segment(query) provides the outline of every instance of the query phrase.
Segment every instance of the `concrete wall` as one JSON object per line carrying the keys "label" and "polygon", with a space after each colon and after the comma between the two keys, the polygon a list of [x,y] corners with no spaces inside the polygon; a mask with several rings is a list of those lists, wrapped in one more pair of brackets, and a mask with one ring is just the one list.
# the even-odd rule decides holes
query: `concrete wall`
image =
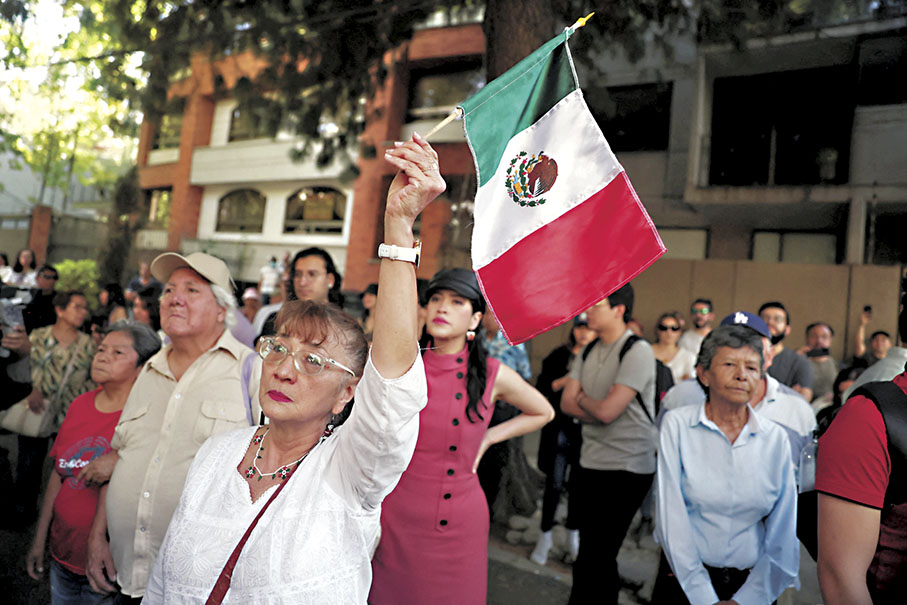
{"label": "concrete wall", "polygon": [[[716,314],[716,324],[725,316],[736,310],[747,310],[755,313],[763,302],[781,300],[791,313],[791,332],[785,341],[786,346],[795,349],[805,344],[805,327],[815,321],[826,321],[836,330],[831,353],[836,359],[843,360],[853,356],[853,340],[864,305],[873,305],[873,318],[866,331],[867,336],[877,330],[884,330],[896,335],[901,266],[887,267],[859,265],[814,265],[724,260],[687,260],[661,259],[633,281],[636,298],[634,316],[643,323],[646,338],[654,340],[655,322],[661,313],[675,309],[687,316],[691,300],[700,297],[712,299]],[[534,339],[530,346],[534,375],[539,371],[542,359],[555,347],[566,341],[570,327],[562,326]]]}
{"label": "concrete wall", "polygon": [[91,219],[71,216],[55,216],[51,222],[47,252],[47,259],[51,264],[67,259],[79,260],[84,259],[96,260],[108,239],[108,224]]}

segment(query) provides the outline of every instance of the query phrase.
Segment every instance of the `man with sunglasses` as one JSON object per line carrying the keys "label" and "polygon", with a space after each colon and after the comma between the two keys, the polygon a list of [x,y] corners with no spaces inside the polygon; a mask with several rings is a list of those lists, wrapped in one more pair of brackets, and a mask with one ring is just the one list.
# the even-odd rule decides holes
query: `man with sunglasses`
{"label": "man with sunglasses", "polygon": [[678,342],[678,346],[691,352],[697,356],[703,340],[712,329],[712,323],[715,317],[712,303],[710,299],[702,298],[697,298],[691,305],[690,311],[692,327],[685,331]]}
{"label": "man with sunglasses", "polygon": [[139,602],[144,593],[156,557],[196,452],[208,437],[237,428],[253,425],[260,415],[259,400],[248,395],[258,385],[248,384],[255,353],[237,340],[230,331],[235,321],[236,303],[229,269],[221,259],[198,252],[184,256],[172,252],[159,255],[150,266],[152,275],[164,284],[160,302],[161,326],[171,341],[145,364],[130,393],[110,445],[117,452],[98,458],[94,463],[109,455],[109,470],[92,478],[99,483],[110,481],[103,489],[90,533],[86,572],[93,590],[100,592],[121,591],[121,603]]}
{"label": "man with sunglasses", "polygon": [[55,290],[59,277],[57,270],[49,264],[45,264],[37,271],[35,279],[37,287],[32,290],[32,299],[22,312],[26,330],[29,334],[33,329],[53,325],[56,321],[56,313],[53,303],[53,299],[55,295]]}

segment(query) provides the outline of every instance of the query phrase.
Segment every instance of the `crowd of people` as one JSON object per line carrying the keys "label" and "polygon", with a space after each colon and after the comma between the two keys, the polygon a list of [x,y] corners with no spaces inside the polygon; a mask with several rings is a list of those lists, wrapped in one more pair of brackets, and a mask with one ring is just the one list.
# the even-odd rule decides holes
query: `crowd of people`
{"label": "crowd of people", "polygon": [[[542,429],[537,465],[545,476],[542,505],[540,536],[529,558],[544,566],[553,546],[558,504],[567,499],[565,550],[574,568],[570,604],[618,603],[618,552],[636,513],[651,521],[662,552],[652,603],[772,603],[799,579],[798,494],[807,478],[818,492],[818,576],[826,603],[894,603],[907,583],[907,497],[892,487],[905,471],[907,422],[889,414],[870,385],[883,381],[907,400],[907,352],[879,330],[866,337],[872,309],[863,310],[855,357],[845,364],[831,356],[835,327],[819,320],[809,324],[801,350],[784,346],[792,318],[782,301],[768,301],[755,311],[737,310],[720,320],[707,297],[692,301],[689,318],[674,310],[658,315],[651,345],[633,315],[635,293],[628,283],[574,318],[568,340],[546,356],[534,387],[526,349],[507,344],[470,269],[444,269],[424,284],[415,279],[413,222],[444,188],[435,151],[418,135],[386,152],[386,162],[399,171],[388,189],[379,279],[361,292],[358,318],[344,312],[340,275],[328,251],[314,247],[268,261],[237,303],[231,271],[222,260],[205,253],[165,253],[141,265],[126,287],[105,283],[96,302],[77,291],[57,291],[58,271],[23,249],[12,266],[1,254],[2,298],[19,301],[22,322],[4,322],[0,367],[6,406],[23,405],[46,420],[37,434],[18,434],[15,490],[5,501],[7,526],[35,529],[24,567],[34,580],[49,576],[52,603],[485,603],[490,522],[505,496],[516,507],[526,467],[520,436]],[[812,478],[800,458],[819,433],[818,465]],[[41,475],[48,455],[54,465],[48,478]],[[901,338],[907,336],[907,312],[901,316]]]}

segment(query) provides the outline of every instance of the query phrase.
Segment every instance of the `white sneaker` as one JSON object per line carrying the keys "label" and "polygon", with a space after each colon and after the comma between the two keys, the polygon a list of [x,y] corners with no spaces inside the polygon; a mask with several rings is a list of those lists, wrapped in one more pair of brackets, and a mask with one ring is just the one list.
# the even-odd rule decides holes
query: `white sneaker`
{"label": "white sneaker", "polygon": [[571,560],[571,561],[575,562],[578,556],[579,544],[579,530],[569,530],[567,540],[568,554]]}
{"label": "white sneaker", "polygon": [[550,530],[541,533],[534,549],[530,556],[530,559],[540,565],[545,565],[547,561],[548,553],[553,543],[552,533]]}

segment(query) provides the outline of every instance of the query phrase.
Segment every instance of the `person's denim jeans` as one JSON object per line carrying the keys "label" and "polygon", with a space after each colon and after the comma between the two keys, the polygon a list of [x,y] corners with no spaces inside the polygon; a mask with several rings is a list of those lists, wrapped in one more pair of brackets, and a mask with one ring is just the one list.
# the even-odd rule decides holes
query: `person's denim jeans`
{"label": "person's denim jeans", "polygon": [[55,560],[51,559],[50,566],[50,581],[51,601],[52,605],[116,605],[120,599],[120,595],[116,593],[108,594],[102,594],[92,591],[86,576],[74,573],[63,566]]}

